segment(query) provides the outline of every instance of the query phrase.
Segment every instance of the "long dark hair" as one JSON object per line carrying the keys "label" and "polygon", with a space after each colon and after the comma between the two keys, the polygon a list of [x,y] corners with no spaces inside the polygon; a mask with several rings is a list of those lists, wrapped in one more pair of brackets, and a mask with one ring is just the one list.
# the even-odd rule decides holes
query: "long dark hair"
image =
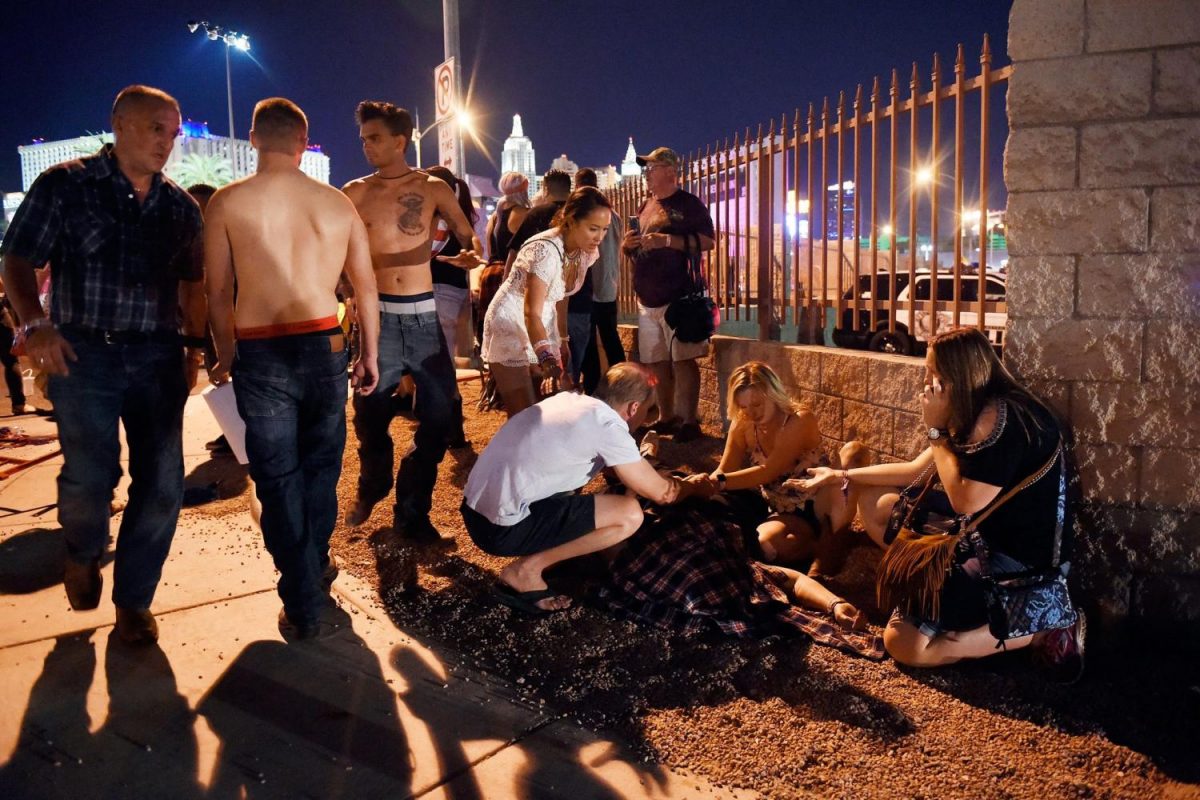
{"label": "long dark hair", "polygon": [[1058,420],[1047,404],[1018,382],[1000,360],[987,337],[976,328],[957,328],[935,336],[929,343],[929,352],[934,369],[946,382],[950,405],[949,428],[955,441],[962,443],[967,441],[981,412],[989,402],[1002,398],[1010,401],[1021,411],[1019,415],[1028,435],[1032,436],[1031,425],[1040,430],[1044,428],[1043,416],[1034,412],[1036,408],[1052,419]]}
{"label": "long dark hair", "polygon": [[478,214],[471,199],[469,185],[464,181],[456,177],[448,168],[438,165],[430,167],[425,170],[429,174],[447,183],[454,191],[460,207],[471,225],[474,226],[478,219]]}
{"label": "long dark hair", "polygon": [[598,208],[611,209],[611,205],[607,197],[596,188],[585,186],[572,191],[565,203],[556,214],[551,222],[552,226],[561,229],[565,228],[568,222],[578,222],[585,218]]}

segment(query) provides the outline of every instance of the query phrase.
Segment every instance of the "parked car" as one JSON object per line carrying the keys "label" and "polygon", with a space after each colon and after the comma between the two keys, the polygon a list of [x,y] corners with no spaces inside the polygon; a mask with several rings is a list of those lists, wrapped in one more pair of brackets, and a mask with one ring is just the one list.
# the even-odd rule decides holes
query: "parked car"
{"label": "parked car", "polygon": [[[834,330],[833,339],[838,346],[908,355],[923,352],[925,343],[934,335],[954,325],[953,312],[948,310],[931,311],[919,308],[913,313],[913,330],[908,328],[909,312],[903,305],[912,295],[918,301],[931,299],[932,273],[922,270],[915,274],[915,292],[910,292],[908,272],[897,272],[896,277],[898,308],[894,330],[889,330],[889,310],[879,308],[873,327],[870,318],[870,301],[873,295],[882,300],[889,299],[889,275],[884,273],[874,276],[859,276],[858,330],[853,330],[855,313],[849,305],[843,311],[840,327]],[[962,304],[958,325],[971,327],[978,324],[978,314],[972,306],[978,296],[978,275],[960,275],[959,299]],[[984,332],[998,349],[1002,348],[1007,312],[986,312],[984,318]],[[989,271],[985,277],[985,301],[1005,301],[1006,276],[1002,273]],[[937,296],[938,302],[952,302],[954,297],[954,278],[952,274],[939,273]],[[852,289],[844,294],[843,299],[848,303],[853,301]]]}

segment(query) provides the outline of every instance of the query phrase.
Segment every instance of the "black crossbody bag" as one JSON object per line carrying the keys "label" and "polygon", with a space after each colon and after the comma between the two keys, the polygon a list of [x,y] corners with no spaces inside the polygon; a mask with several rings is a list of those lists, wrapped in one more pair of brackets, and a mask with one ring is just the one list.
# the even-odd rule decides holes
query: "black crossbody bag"
{"label": "black crossbody bag", "polygon": [[708,340],[716,331],[718,315],[716,304],[709,296],[700,268],[700,258],[699,235],[692,233],[680,234],[684,237],[688,260],[688,272],[692,285],[691,291],[670,303],[665,313],[665,322],[672,328],[674,338],[686,343],[699,343]]}

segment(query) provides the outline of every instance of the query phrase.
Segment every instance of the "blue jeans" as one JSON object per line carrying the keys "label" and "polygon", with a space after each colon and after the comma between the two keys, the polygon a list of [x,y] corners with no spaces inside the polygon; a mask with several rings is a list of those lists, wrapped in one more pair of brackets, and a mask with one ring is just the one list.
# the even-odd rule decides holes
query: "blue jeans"
{"label": "blue jeans", "polygon": [[582,313],[576,312],[568,312],[568,334],[570,338],[569,344],[571,361],[570,370],[573,380],[577,383],[579,382],[585,355],[592,336],[592,314],[590,310]]}
{"label": "blue jeans", "polygon": [[328,548],[338,509],[336,487],[341,471],[346,436],[345,413],[348,383],[346,342],[341,332],[331,335],[298,335],[238,342],[232,372],[238,410],[246,424],[246,446],[250,471],[262,508],[261,525],[265,544],[281,574],[277,588],[290,621],[297,624],[314,621],[325,599],[320,577],[329,559]]}
{"label": "blue jeans", "polygon": [[378,362],[380,374],[379,385],[371,395],[354,397],[354,428],[359,441],[360,473],[357,493],[360,501],[372,504],[386,497],[393,485],[394,446],[388,429],[396,413],[393,394],[403,374],[410,373],[417,389],[414,411],[418,424],[414,437],[414,447],[403,457],[395,478],[395,524],[400,525],[428,517],[439,464],[444,457],[454,415],[454,399],[457,394],[455,374],[435,311],[416,314],[381,313]]}
{"label": "blue jeans", "polygon": [[64,461],[58,480],[59,521],[63,528],[68,558],[83,563],[100,558],[108,542],[112,493],[121,475],[118,421],[123,422],[129,451],[130,495],[118,532],[112,601],[121,608],[149,609],[176,529],[183,491],[182,418],[187,389],[181,345],[164,343],[106,344],[63,332],[79,359],[69,363],[70,375],[49,377],[48,394],[53,403]]}
{"label": "blue jeans", "polygon": [[[438,283],[434,283],[433,289],[439,322],[451,361],[452,366],[456,370],[454,359],[457,354],[457,341],[458,323],[463,307],[469,299],[469,289]],[[455,380],[453,417],[448,441],[456,443],[465,438],[463,427],[464,421],[462,399]]]}

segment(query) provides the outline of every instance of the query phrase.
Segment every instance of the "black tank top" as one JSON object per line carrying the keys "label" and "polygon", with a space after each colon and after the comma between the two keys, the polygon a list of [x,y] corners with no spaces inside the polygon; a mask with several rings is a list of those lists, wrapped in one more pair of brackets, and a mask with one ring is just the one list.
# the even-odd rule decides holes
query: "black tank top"
{"label": "black tank top", "polygon": [[[468,270],[439,261],[435,255],[431,261],[430,267],[433,283],[447,285],[463,289],[469,288]],[[448,257],[456,255],[461,252],[462,248],[454,234],[451,232],[443,248],[437,255],[443,255]]]}
{"label": "black tank top", "polygon": [[491,240],[489,244],[490,260],[495,261],[505,261],[510,243],[514,235],[508,228],[508,220],[513,206],[509,206],[498,211],[496,222],[493,227]]}

